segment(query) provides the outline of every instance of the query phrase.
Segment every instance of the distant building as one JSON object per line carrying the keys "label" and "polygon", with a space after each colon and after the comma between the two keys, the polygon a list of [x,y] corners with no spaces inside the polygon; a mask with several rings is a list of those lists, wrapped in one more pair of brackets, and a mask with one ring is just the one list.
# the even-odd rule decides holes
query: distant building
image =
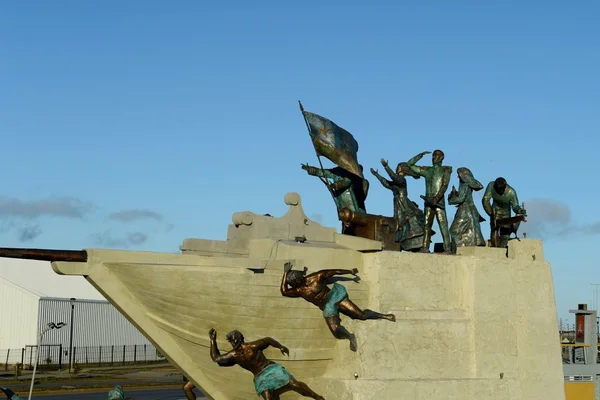
{"label": "distant building", "polygon": [[598,356],[598,329],[597,314],[596,310],[588,310],[587,304],[579,304],[577,310],[570,310],[569,312],[575,314],[574,334],[572,341],[565,337],[562,341],[561,345],[563,349],[562,353],[566,400],[594,400],[600,398],[600,360]]}
{"label": "distant building", "polygon": [[[156,360],[157,353],[153,345],[113,306],[84,278],[77,276],[62,276],[55,273],[49,262],[41,261],[0,258],[0,355],[12,361],[8,363],[22,362],[30,364],[29,358],[34,357],[39,333],[49,323],[66,322],[65,328],[49,330],[43,337],[40,355],[40,363],[50,358],[53,364],[60,362],[56,359],[68,360],[69,343],[71,338],[71,323],[73,327],[73,337],[74,357],[77,363],[130,361],[139,360]],[[73,306],[73,317],[71,321],[71,311]]]}

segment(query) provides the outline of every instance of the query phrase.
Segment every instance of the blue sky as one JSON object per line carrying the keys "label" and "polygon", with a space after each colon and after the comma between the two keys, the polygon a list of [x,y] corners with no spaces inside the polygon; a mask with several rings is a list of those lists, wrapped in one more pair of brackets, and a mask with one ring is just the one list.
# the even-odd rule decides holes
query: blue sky
{"label": "blue sky", "polygon": [[[546,255],[553,267],[559,316],[569,318],[568,309],[593,299],[591,283],[600,283],[595,247],[600,237],[600,217],[586,211],[595,208],[600,192],[596,182],[600,99],[599,3],[585,0],[574,5],[557,1],[481,2],[477,1],[385,2],[371,3],[355,1],[249,2],[147,1],[120,2],[40,1],[3,3],[0,15],[0,127],[1,143],[0,236],[3,246],[69,248],[104,246],[175,252],[186,237],[224,239],[233,212],[244,210],[280,215],[286,211],[282,196],[291,190],[301,193],[307,214],[325,225],[338,226],[333,203],[322,183],[299,169],[302,162],[317,163],[297,102],[351,131],[360,144],[359,160],[366,168],[378,168],[381,156],[395,164],[425,150],[444,149],[447,165],[469,167],[483,184],[503,175],[516,190],[528,209],[530,221],[522,230],[530,237],[544,237]],[[392,196],[372,178],[367,207],[370,213],[392,215]],[[423,180],[410,182],[409,194],[416,201],[424,186]]]}

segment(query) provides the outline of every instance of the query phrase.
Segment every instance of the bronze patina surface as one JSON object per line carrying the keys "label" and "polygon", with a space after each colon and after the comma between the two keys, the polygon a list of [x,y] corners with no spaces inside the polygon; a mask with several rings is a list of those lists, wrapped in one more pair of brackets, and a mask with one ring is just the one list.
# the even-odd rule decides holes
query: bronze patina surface
{"label": "bronze patina surface", "polygon": [[324,397],[317,394],[304,383],[297,380],[282,366],[264,357],[263,351],[270,346],[279,349],[283,355],[289,355],[289,349],[271,337],[267,337],[247,343],[242,333],[236,330],[230,332],[225,336],[233,349],[222,355],[216,343],[217,333],[215,329],[211,329],[209,333],[210,341],[210,355],[212,360],[222,367],[231,367],[237,365],[250,372],[254,375],[255,387],[257,394],[266,400],[279,400],[282,393],[293,391],[307,397],[318,400],[324,400]]}
{"label": "bronze patina surface", "polygon": [[338,339],[346,339],[350,341],[350,350],[357,351],[357,345],[355,335],[351,333],[341,325],[340,313],[357,320],[378,319],[384,319],[395,322],[395,314],[382,314],[368,309],[362,310],[349,299],[346,289],[340,284],[334,283],[331,290],[324,281],[338,275],[352,275],[357,277],[358,269],[347,270],[341,269],[331,269],[323,270],[307,275],[305,271],[292,270],[292,263],[285,263],[281,284],[281,294],[286,297],[300,297],[316,306],[322,311],[327,324],[332,334]]}

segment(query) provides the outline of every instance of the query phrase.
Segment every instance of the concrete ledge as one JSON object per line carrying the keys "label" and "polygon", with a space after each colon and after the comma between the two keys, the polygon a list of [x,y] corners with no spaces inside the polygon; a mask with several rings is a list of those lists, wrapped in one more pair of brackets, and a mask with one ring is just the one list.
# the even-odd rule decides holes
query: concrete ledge
{"label": "concrete ledge", "polygon": [[354,250],[362,252],[371,251],[381,251],[383,247],[381,242],[374,240],[367,239],[359,237],[352,236],[340,234],[336,234],[334,238],[335,243],[348,248]]}
{"label": "concrete ledge", "polygon": [[514,239],[508,242],[508,258],[515,259],[519,259],[525,261],[544,261],[543,244],[541,240],[533,239]]}
{"label": "concrete ledge", "polygon": [[502,259],[506,259],[507,250],[503,248],[482,247],[478,246],[466,246],[462,247],[458,247],[456,255],[462,256],[482,258]]}

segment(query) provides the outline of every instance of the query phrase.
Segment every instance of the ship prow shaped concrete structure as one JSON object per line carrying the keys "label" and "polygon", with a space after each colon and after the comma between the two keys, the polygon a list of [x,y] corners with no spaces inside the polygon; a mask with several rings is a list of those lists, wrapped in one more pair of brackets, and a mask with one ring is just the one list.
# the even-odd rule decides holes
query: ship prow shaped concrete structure
{"label": "ship prow shaped concrete structure", "polygon": [[[335,229],[322,226],[305,216],[298,193],[288,193],[284,198],[290,209],[281,219],[247,212],[234,213],[226,241],[186,239],[180,249],[182,254],[87,249],[87,262],[52,262],[53,269],[59,274],[84,276],[159,348],[163,354],[214,400],[257,399],[251,374],[239,367],[223,368],[210,360],[208,330],[216,328],[220,351],[230,350],[224,334],[238,328],[249,342],[269,335],[291,349],[289,357],[270,347],[265,356],[283,365],[295,376],[327,399],[486,400],[564,400],[562,365],[551,268],[544,259],[541,241],[525,239],[511,241],[508,249],[488,248],[460,248],[456,255],[408,253],[382,250],[381,242],[336,233]],[[285,262],[291,262],[296,270],[307,267],[309,273],[330,268],[359,269],[360,281],[342,281],[352,299],[359,307],[395,313],[397,321],[356,321],[342,315],[342,324],[357,335],[358,352],[349,351],[348,341],[334,340],[319,309],[301,298],[285,298],[279,291]],[[300,399],[298,395],[289,391],[281,399]]]}

